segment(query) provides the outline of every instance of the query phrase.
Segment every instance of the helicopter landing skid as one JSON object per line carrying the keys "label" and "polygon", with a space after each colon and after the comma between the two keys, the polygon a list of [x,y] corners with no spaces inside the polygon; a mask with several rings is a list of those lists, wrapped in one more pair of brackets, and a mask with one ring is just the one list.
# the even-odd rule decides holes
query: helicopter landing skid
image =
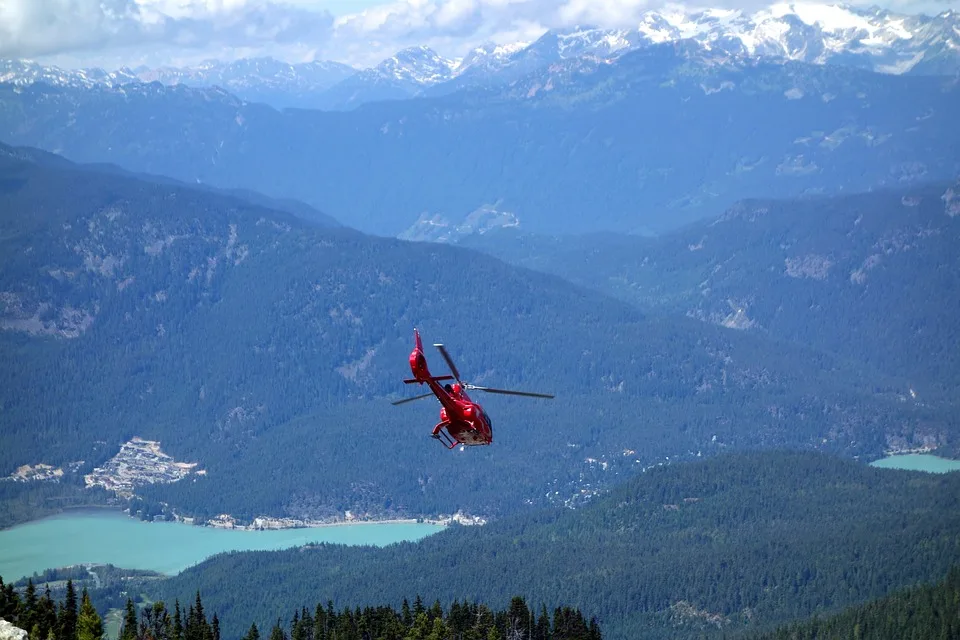
{"label": "helicopter landing skid", "polygon": [[431,435],[431,437],[441,442],[446,448],[451,449],[455,448],[457,446],[458,442],[451,437],[449,433],[445,429],[448,423],[440,423]]}

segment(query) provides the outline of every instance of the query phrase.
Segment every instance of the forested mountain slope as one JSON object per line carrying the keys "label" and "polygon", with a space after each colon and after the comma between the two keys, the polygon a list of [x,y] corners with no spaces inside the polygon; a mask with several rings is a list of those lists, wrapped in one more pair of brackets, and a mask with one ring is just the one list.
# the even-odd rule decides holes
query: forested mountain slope
{"label": "forested mountain slope", "polygon": [[[835,611],[919,582],[939,580],[960,558],[960,474],[939,475],[883,470],[815,453],[755,452],[717,456],[706,460],[654,468],[616,488],[603,499],[577,510],[546,510],[519,515],[480,527],[456,527],[419,541],[377,550],[324,545],[279,552],[232,553],[218,556],[158,585],[151,596],[169,599],[186,596],[195,585],[226,619],[238,611],[269,621],[281,603],[333,600],[339,606],[372,601],[397,603],[413,588],[428,601],[452,602],[456,598],[506,604],[514,594],[550,607],[564,599],[598,621],[609,638],[688,638],[702,632],[709,638],[748,629],[760,630],[787,621]],[[229,588],[238,578],[258,586],[257,592]]]}
{"label": "forested mountain slope", "polygon": [[281,113],[265,105],[246,103],[220,90],[146,84],[105,87],[0,86],[0,141],[42,147],[78,161],[114,162],[129,169],[226,187],[251,188],[273,196],[297,198],[336,216],[341,222],[370,233],[397,235],[426,213],[458,219],[486,204],[517,214],[524,229],[539,232],[664,230],[718,212],[741,198],[861,190],[885,184],[954,177],[960,169],[955,151],[960,135],[954,114],[960,110],[960,90],[954,78],[885,75],[840,67],[741,59],[685,41],[645,47],[608,63],[577,58],[539,69],[502,88],[466,90],[435,98],[366,104],[346,114],[293,109]]}
{"label": "forested mountain slope", "polygon": [[[421,514],[464,510],[490,516],[541,503],[583,501],[615,479],[662,459],[710,454],[728,448],[790,446],[879,455],[892,438],[909,443],[952,440],[957,418],[947,405],[900,401],[908,384],[818,354],[681,318],[645,316],[630,305],[462,248],[369,237],[349,229],[323,227],[234,197],[72,166],[51,167],[8,154],[3,157],[0,203],[0,338],[3,447],[0,451],[0,473],[7,475],[20,465],[43,462],[82,474],[107,461],[134,435],[159,441],[165,452],[206,472],[172,484],[156,484],[142,492],[196,515],[340,516],[348,508],[359,514]],[[446,342],[467,381],[557,393],[556,401],[492,397],[483,398],[494,421],[494,446],[449,453],[426,436],[438,417],[433,401],[393,408],[387,401],[414,392],[403,385],[414,325],[428,341]]]}
{"label": "forested mountain slope", "polygon": [[512,263],[552,273],[635,304],[641,308],[682,314],[749,333],[786,339],[852,359],[908,379],[921,400],[954,393],[960,386],[960,227],[960,185],[954,182],[888,189],[870,193],[788,200],[750,200],[737,204],[721,216],[657,238],[604,234],[576,236],[542,236],[509,229],[465,237],[459,244],[476,248]]}
{"label": "forested mountain slope", "polygon": [[849,638],[861,638],[865,640],[885,640],[895,638],[910,638],[916,640],[940,640],[960,637],[960,610],[957,605],[960,601],[960,569],[954,567],[943,580],[933,585],[925,585],[902,591],[867,604],[851,608],[837,615],[799,623],[782,628],[774,632],[755,636],[757,640],[819,640]]}

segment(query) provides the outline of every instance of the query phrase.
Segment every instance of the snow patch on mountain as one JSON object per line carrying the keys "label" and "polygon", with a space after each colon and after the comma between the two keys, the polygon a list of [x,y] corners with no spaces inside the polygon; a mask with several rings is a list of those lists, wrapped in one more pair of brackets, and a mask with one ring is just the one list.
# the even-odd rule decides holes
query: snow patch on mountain
{"label": "snow patch on mountain", "polygon": [[376,72],[385,77],[394,79],[401,82],[410,82],[421,85],[428,85],[447,80],[453,77],[454,71],[459,66],[459,61],[444,58],[428,47],[424,46],[418,46],[404,49],[381,63],[375,68]]}
{"label": "snow patch on mountain", "polygon": [[269,58],[243,59],[228,63],[209,61],[191,68],[121,69],[109,73],[101,69],[65,70],[25,61],[0,61],[0,81],[24,85],[39,82],[69,86],[117,85],[157,81],[165,85],[184,84],[200,87],[220,86],[244,99],[259,100],[265,92],[297,94],[339,91],[335,104],[415,95],[428,88],[450,82],[442,91],[478,84],[507,83],[561,61],[579,58],[609,60],[645,46],[690,39],[709,51],[733,55],[801,61],[818,64],[844,64],[891,74],[917,73],[943,75],[960,74],[960,13],[947,11],[935,16],[897,14],[877,7],[863,9],[844,5],[807,2],[787,3],[778,3],[751,13],[735,9],[711,9],[692,11],[673,8],[645,12],[633,29],[611,29],[582,25],[548,31],[533,43],[481,44],[459,59],[446,58],[427,46],[407,47],[372,68],[359,71],[340,63],[319,61],[292,65]]}
{"label": "snow patch on mountain", "polygon": [[414,224],[397,237],[402,240],[435,242],[440,243],[456,243],[469,235],[481,235],[495,229],[518,227],[520,223],[516,215],[510,212],[502,211],[491,205],[485,205],[468,214],[460,223],[453,223],[443,215],[423,213]]}

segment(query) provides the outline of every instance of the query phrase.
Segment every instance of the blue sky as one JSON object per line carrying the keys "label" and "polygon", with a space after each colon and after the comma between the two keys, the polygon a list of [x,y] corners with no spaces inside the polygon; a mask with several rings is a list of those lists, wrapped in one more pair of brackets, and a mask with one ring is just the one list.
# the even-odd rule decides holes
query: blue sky
{"label": "blue sky", "polygon": [[[735,2],[731,0],[686,0],[694,4],[679,5],[675,0],[0,0],[0,58],[27,58],[64,66],[100,66],[111,69],[123,66],[187,65],[214,58],[222,60],[267,55],[291,62],[319,59],[336,60],[360,67],[371,66],[406,46],[426,45],[447,56],[457,58],[483,42],[509,43],[533,41],[549,28],[585,24],[614,27],[636,26],[645,11],[667,8],[728,8],[751,13],[768,5],[764,2]],[[960,0],[854,0],[854,4],[881,5],[898,12],[935,14],[949,9],[960,10]]]}

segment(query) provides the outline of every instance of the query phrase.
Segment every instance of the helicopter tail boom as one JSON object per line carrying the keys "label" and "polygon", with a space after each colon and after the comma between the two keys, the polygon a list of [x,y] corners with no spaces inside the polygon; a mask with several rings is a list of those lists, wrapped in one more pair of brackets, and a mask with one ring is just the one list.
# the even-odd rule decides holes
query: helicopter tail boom
{"label": "helicopter tail boom", "polygon": [[403,381],[408,384],[427,382],[438,378],[431,375],[427,365],[425,356],[423,352],[421,339],[418,330],[414,328],[415,346],[409,357],[409,363],[413,377],[412,379]]}
{"label": "helicopter tail boom", "polygon": [[412,384],[425,382],[427,379],[435,381],[451,380],[455,378],[450,375],[446,375],[442,376],[430,376],[429,378],[421,379],[414,378],[402,380],[406,384]]}

